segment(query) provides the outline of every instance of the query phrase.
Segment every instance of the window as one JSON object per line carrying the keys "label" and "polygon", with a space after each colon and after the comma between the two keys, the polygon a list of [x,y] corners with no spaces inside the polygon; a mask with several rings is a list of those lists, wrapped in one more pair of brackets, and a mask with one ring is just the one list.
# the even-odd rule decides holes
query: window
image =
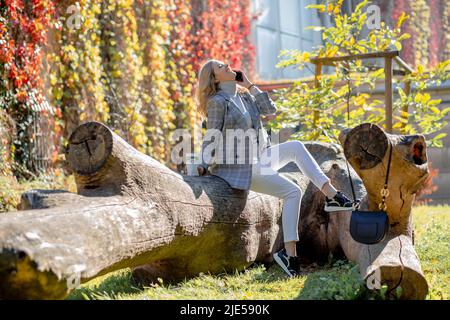
{"label": "window", "polygon": [[321,25],[318,15],[316,10],[304,8],[309,4],[315,4],[316,0],[252,0],[252,9],[254,14],[260,14],[258,19],[252,27],[252,34],[257,53],[255,69],[260,79],[264,80],[291,79],[312,76],[314,69],[311,65],[303,70],[299,70],[294,67],[289,67],[281,69],[274,66],[282,59],[278,58],[281,49],[288,49],[311,50],[313,46],[321,45],[321,37],[320,33],[312,30],[304,30],[309,26],[317,26]]}

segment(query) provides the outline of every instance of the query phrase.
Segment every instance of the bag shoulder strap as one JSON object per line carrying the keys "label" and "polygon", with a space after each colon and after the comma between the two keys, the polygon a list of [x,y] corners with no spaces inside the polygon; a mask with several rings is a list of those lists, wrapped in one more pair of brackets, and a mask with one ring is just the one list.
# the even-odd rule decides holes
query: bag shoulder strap
{"label": "bag shoulder strap", "polygon": [[[393,147],[388,136],[387,138],[389,150],[389,156],[386,176],[385,179],[384,187],[381,191],[382,201],[379,205],[379,209],[385,211],[387,210],[385,199],[389,196],[388,183],[392,153]],[[347,99],[347,125],[350,120],[350,107],[351,85],[351,79],[348,75],[347,84],[348,88]],[[354,202],[356,202],[356,197],[353,182],[351,176],[347,159],[346,160],[347,168],[351,186]],[[348,73],[350,69],[345,68]]]}
{"label": "bag shoulder strap", "polygon": [[390,166],[392,157],[392,152],[393,146],[390,141],[388,136],[387,141],[388,139],[388,147],[390,148],[389,152],[389,156],[387,168],[387,172],[386,174],[384,187],[381,191],[382,201],[379,205],[379,209],[385,211],[387,210],[387,207],[385,201],[387,199],[385,198],[389,196],[388,183],[389,174],[390,170]]}
{"label": "bag shoulder strap", "polygon": [[[390,141],[387,137],[389,150],[389,155],[387,168],[387,172],[385,178],[384,188],[381,191],[382,198],[382,202],[379,205],[379,209],[384,211],[388,210],[387,209],[385,202],[385,198],[389,196],[388,183],[389,175],[390,171],[390,167],[392,156],[392,151],[393,147],[391,142]],[[356,198],[353,181],[350,173],[349,166],[347,159],[346,158],[346,163],[350,182],[354,201],[356,202]]]}

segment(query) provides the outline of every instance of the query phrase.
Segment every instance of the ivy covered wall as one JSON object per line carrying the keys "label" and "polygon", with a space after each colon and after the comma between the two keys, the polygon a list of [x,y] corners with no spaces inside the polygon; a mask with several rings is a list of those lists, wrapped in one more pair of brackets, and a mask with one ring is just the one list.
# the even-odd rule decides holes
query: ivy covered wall
{"label": "ivy covered wall", "polygon": [[[198,133],[201,123],[193,98],[196,73],[204,59],[215,58],[229,62],[255,76],[253,68],[256,50],[250,40],[250,27],[256,17],[250,15],[251,0],[53,0],[0,0],[0,119],[0,131],[5,133],[0,141],[0,170],[21,172],[20,166],[7,165],[16,163],[32,169],[32,147],[38,139],[32,130],[33,112],[47,118],[53,141],[46,141],[52,164],[63,159],[62,148],[73,129],[84,121],[94,120],[106,123],[136,148],[175,169],[170,162],[171,134],[175,128],[185,128]],[[404,11],[410,16],[402,26],[402,31],[411,34],[411,38],[404,40],[401,55],[412,66],[422,65],[431,67],[450,58],[450,2],[446,0],[372,0],[382,8],[382,18],[389,23],[397,20]]]}
{"label": "ivy covered wall", "polygon": [[[33,110],[39,110],[40,115],[50,118],[54,141],[47,143],[52,149],[52,163],[62,159],[62,149],[74,128],[83,122],[92,120],[104,122],[136,148],[175,169],[170,161],[171,133],[176,128],[185,128],[193,131],[200,130],[201,122],[194,100],[194,88],[198,69],[206,59],[214,58],[229,62],[235,67],[240,68],[251,74],[255,52],[249,38],[251,21],[249,0],[194,0],[190,1],[172,0],[62,0],[2,0],[0,7],[0,108],[13,118],[18,128],[18,135],[11,145],[3,138],[2,158],[8,161],[12,160],[30,168],[30,145],[35,137],[29,129]],[[40,109],[40,104],[51,107]]]}
{"label": "ivy covered wall", "polygon": [[402,26],[402,32],[411,34],[411,38],[404,41],[401,56],[404,60],[412,66],[422,65],[432,67],[436,66],[439,61],[444,61],[450,59],[450,2],[446,0],[372,0],[372,3],[380,6],[382,19],[391,25],[395,21],[405,12],[409,17]]}

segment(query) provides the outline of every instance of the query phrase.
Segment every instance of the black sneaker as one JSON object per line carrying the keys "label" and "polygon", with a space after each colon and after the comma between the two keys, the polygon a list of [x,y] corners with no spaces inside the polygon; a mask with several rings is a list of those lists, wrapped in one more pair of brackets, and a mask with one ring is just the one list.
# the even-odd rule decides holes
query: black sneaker
{"label": "black sneaker", "polygon": [[283,249],[273,255],[274,259],[289,276],[292,277],[296,276],[298,273],[298,267],[297,258],[288,256],[285,249]]}
{"label": "black sneaker", "polygon": [[330,198],[326,197],[326,202],[324,210],[328,212],[345,211],[352,211],[354,210],[358,207],[359,201],[358,199],[356,202],[351,201],[345,194],[339,191],[336,194],[333,199],[328,199]]}

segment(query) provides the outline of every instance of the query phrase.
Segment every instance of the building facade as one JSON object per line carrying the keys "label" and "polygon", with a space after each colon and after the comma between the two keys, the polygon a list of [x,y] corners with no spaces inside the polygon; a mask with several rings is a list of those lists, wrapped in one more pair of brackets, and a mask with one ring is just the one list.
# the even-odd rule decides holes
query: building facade
{"label": "building facade", "polygon": [[[310,51],[315,47],[323,44],[321,33],[316,31],[305,29],[309,26],[329,26],[331,22],[328,14],[319,14],[317,10],[304,8],[309,4],[323,3],[323,1],[311,0],[252,0],[252,13],[259,16],[252,26],[252,40],[256,48],[257,54],[254,70],[263,88],[270,91],[275,88],[291,86],[293,80],[303,79],[309,82],[314,75],[314,65],[307,65],[304,70],[299,70],[294,67],[280,69],[275,66],[281,59],[279,55],[281,50],[290,49],[297,49],[301,51]],[[449,34],[442,31],[447,30],[450,16],[450,5],[443,0],[429,1],[424,0],[416,2],[400,0],[392,1],[376,0],[371,2],[380,7],[382,20],[392,27],[402,10],[413,16],[409,22],[405,23],[405,32],[412,33],[416,32],[420,37],[408,39],[399,55],[411,66],[415,66],[420,63],[426,66],[433,66],[435,62],[450,59],[450,47]],[[433,184],[439,188],[432,194],[424,196],[431,200],[431,204],[450,203],[450,124],[442,130],[448,135],[443,139],[444,148],[427,148],[428,159],[434,169],[440,170],[438,176],[433,179]],[[438,106],[441,110],[450,106],[450,81],[438,87],[430,88],[427,92],[435,99],[441,99],[442,103]],[[357,4],[362,1],[354,0],[345,0],[342,9],[344,13],[350,14]],[[373,94],[372,98],[384,101],[384,85],[380,85]],[[435,25],[426,12],[432,12],[439,13],[439,25]],[[292,131],[280,133],[280,142],[286,141]],[[440,42],[436,42],[433,37],[437,34],[441,34]],[[450,123],[450,112],[444,120]],[[370,64],[377,64],[381,62],[375,59]],[[324,68],[324,74],[333,70]],[[363,30],[363,36],[370,31]],[[431,33],[426,32],[429,28],[433,29]],[[423,15],[422,19],[417,18],[419,14]]]}

